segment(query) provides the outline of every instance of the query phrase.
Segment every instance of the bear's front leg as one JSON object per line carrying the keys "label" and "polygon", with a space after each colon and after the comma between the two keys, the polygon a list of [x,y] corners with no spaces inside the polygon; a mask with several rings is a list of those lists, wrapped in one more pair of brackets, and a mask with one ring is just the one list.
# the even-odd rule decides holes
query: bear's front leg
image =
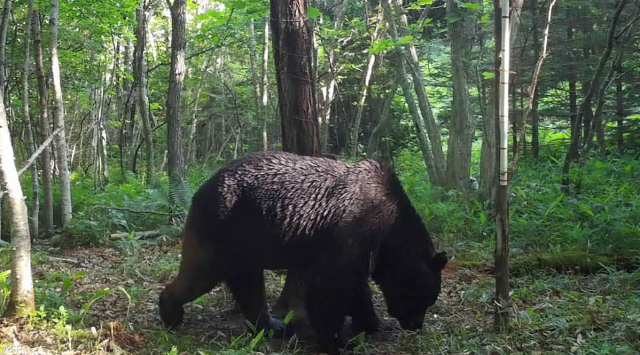
{"label": "bear's front leg", "polygon": [[344,267],[334,267],[327,269],[316,268],[317,272],[310,271],[305,276],[305,302],[309,321],[316,333],[318,350],[330,354],[339,354],[344,343],[339,335],[343,325],[354,291],[354,284],[358,284],[356,273]]}

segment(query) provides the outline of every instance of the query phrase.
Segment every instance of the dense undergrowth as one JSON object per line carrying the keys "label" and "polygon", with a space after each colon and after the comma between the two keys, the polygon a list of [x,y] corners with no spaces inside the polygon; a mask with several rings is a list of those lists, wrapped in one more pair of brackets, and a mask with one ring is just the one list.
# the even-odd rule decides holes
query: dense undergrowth
{"label": "dense undergrowth", "polygon": [[[640,273],[640,218],[639,205],[640,160],[634,156],[615,157],[607,161],[592,159],[583,167],[580,191],[564,192],[560,187],[560,157],[548,155],[538,161],[523,159],[511,186],[511,242],[513,281],[513,313],[515,318],[511,329],[501,334],[491,331],[493,283],[491,272],[494,234],[491,212],[474,197],[430,187],[419,152],[404,150],[396,159],[395,166],[407,192],[432,233],[438,247],[448,251],[452,258],[441,297],[421,334],[402,333],[375,340],[355,337],[363,353],[525,354],[637,354],[640,350]],[[224,312],[233,308],[233,302],[223,288],[188,305],[187,312],[196,318],[186,329],[176,334],[167,332],[158,324],[155,303],[158,292],[176,271],[179,262],[177,238],[184,211],[173,208],[168,195],[166,178],[161,178],[155,186],[147,186],[136,176],[128,174],[126,183],[112,170],[112,182],[104,188],[95,190],[91,178],[75,175],[73,180],[74,220],[53,239],[34,248],[33,259],[38,311],[20,330],[33,336],[33,344],[45,344],[56,353],[81,354],[127,353],[136,354],[193,354],[306,353],[303,346],[295,340],[275,346],[262,335],[245,334],[242,323],[230,326],[232,335],[215,324],[231,324]],[[140,231],[159,228],[168,238],[139,240],[133,235],[113,242],[109,237],[111,233]],[[282,278],[268,271],[267,291],[272,301],[282,287]],[[13,326],[3,324],[0,334],[0,351],[10,351]],[[6,305],[10,284],[9,271],[0,272],[0,303]],[[205,170],[190,171],[188,179],[193,192],[211,173]],[[6,245],[0,251],[1,270],[8,270],[10,250]],[[376,305],[384,313],[384,306],[378,294]],[[23,177],[27,195],[29,186],[29,177]],[[167,215],[139,213],[142,211],[162,212]]]}
{"label": "dense undergrowth", "polygon": [[[511,245],[512,256],[517,259],[523,258],[527,261],[517,265],[524,267],[533,262],[560,269],[578,267],[589,273],[603,264],[615,265],[632,270],[640,266],[640,176],[640,161],[637,156],[626,155],[606,161],[591,158],[583,168],[580,190],[565,194],[561,188],[561,160],[548,156],[538,161],[526,158],[521,161],[510,187]],[[494,241],[492,211],[481,204],[476,196],[471,197],[433,187],[425,181],[425,171],[419,155],[404,151],[397,160],[396,166],[408,194],[440,244],[451,251],[457,258],[468,261],[491,260]],[[573,178],[580,178],[576,167]]]}

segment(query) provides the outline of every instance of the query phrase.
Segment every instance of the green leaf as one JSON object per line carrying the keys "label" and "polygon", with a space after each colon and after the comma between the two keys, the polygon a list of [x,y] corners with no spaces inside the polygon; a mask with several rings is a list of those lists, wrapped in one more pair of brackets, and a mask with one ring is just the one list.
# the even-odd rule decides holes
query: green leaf
{"label": "green leaf", "polygon": [[418,0],[417,3],[417,5],[423,6],[430,5],[435,1],[433,0]]}
{"label": "green leaf", "polygon": [[482,73],[483,77],[483,79],[493,79],[495,77],[495,73],[486,71]]}
{"label": "green leaf", "polygon": [[322,12],[318,9],[314,7],[310,6],[308,6],[307,9],[308,17],[311,19],[316,19],[322,16]]}
{"label": "green leaf", "polygon": [[463,2],[463,5],[469,9],[474,10],[480,10],[481,8],[482,7],[478,4],[470,2]]}
{"label": "green leaf", "polygon": [[414,37],[410,35],[409,35],[398,39],[396,43],[396,44],[401,45],[409,43],[412,41]]}

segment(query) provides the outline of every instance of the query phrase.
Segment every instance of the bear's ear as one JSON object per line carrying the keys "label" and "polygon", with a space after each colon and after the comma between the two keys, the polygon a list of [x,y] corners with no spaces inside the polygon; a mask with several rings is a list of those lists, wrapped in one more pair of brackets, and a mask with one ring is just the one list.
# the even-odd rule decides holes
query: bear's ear
{"label": "bear's ear", "polygon": [[448,262],[448,258],[446,252],[444,251],[442,252],[436,253],[431,262],[431,265],[433,269],[437,271],[441,271],[445,267]]}

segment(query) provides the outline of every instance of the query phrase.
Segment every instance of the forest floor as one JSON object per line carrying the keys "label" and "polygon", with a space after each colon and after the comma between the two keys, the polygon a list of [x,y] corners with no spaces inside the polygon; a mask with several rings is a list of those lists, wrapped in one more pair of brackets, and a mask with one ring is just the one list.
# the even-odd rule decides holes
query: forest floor
{"label": "forest floor", "polygon": [[[157,307],[158,294],[178,268],[180,245],[166,239],[155,242],[122,241],[107,247],[95,248],[79,247],[61,250],[45,244],[34,245],[34,275],[39,312],[29,320],[18,324],[5,320],[0,326],[0,354],[137,354],[141,355],[162,354],[310,354],[309,343],[293,338],[282,341],[263,339],[258,341],[246,333],[242,318],[235,310],[230,294],[223,285],[186,306],[185,323],[174,333],[166,331],[160,324]],[[428,311],[423,330],[419,333],[397,331],[359,339],[359,353],[375,354],[640,354],[640,272],[633,273],[604,269],[593,275],[561,274],[547,270],[532,270],[512,278],[513,318],[509,331],[493,332],[493,282],[489,262],[463,262],[453,259],[444,271],[443,290],[436,306]],[[282,288],[282,277],[268,271],[266,287],[271,305]],[[384,301],[377,289],[374,296],[379,316],[386,317]],[[9,249],[0,251],[0,264],[5,270],[9,268]],[[3,273],[1,283],[5,297],[7,293],[7,274]]]}

